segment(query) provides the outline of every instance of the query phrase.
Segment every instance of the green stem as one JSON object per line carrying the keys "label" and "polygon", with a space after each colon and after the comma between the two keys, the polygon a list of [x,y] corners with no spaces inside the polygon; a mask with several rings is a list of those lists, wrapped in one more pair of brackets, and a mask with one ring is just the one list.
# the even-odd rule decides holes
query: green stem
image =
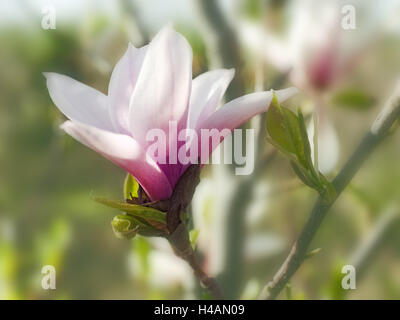
{"label": "green stem", "polygon": [[292,247],[288,256],[274,277],[272,281],[265,286],[259,297],[261,299],[275,299],[306,258],[309,246],[324,218],[335,201],[348,184],[364,162],[388,134],[393,124],[400,117],[400,100],[399,87],[387,104],[378,116],[371,128],[344,167],[333,181],[333,185],[336,191],[336,197],[328,202],[320,197],[316,201],[309,218],[298,238]]}

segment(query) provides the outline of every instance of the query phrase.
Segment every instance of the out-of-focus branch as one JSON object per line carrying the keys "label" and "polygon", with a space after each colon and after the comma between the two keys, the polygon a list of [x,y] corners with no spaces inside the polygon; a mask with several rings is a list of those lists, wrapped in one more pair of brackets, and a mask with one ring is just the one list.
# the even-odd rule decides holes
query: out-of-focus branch
{"label": "out-of-focus branch", "polygon": [[357,272],[357,279],[359,280],[364,274],[366,270],[376,255],[380,250],[383,244],[387,238],[389,234],[394,231],[395,227],[399,226],[400,218],[400,212],[395,208],[390,208],[384,212],[367,236],[360,244],[356,249],[350,258],[350,264],[354,266]]}
{"label": "out-of-focus branch", "polygon": [[134,0],[120,0],[119,3],[122,13],[129,17],[129,21],[132,25],[131,26],[132,30],[135,34],[135,38],[141,38],[136,40],[140,42],[135,44],[138,46],[142,46],[150,42],[151,40],[144,22],[140,14],[139,7],[138,3]]}
{"label": "out-of-focus branch", "polygon": [[[388,240],[393,234],[399,230],[400,226],[400,211],[396,207],[388,206],[387,209],[381,213],[378,220],[371,228],[352,252],[347,260],[349,265],[353,266],[356,271],[357,279],[357,286],[358,286],[371,264],[378,259],[377,257]],[[335,290],[337,288],[341,288],[341,277],[339,278],[335,274],[332,285],[335,289],[330,292],[332,292],[329,298],[334,299],[344,299],[353,290]]]}
{"label": "out-of-focus branch", "polygon": [[[221,11],[217,1],[213,0],[197,0],[196,3],[202,24],[202,28],[207,47],[209,61],[212,68],[235,68],[236,73],[226,93],[226,99],[229,101],[245,93],[245,85],[242,72],[242,61],[237,36]],[[244,232],[243,228],[244,220],[244,216],[243,212],[246,208],[248,203],[246,199],[251,198],[251,181],[248,179],[241,179],[240,182],[235,183],[235,187],[231,197],[231,201],[227,207],[226,214],[219,212],[219,214],[224,214],[225,220],[223,234],[224,232],[224,249],[222,253],[223,267],[223,271],[218,280],[221,285],[225,298],[232,299],[238,298],[242,282],[243,252]],[[222,166],[219,170],[226,170]]]}
{"label": "out-of-focus branch", "polygon": [[201,18],[207,44],[209,59],[213,68],[236,68],[236,74],[229,87],[226,93],[226,97],[228,101],[244,94],[245,90],[245,85],[242,73],[242,60],[237,37],[234,31],[229,25],[219,7],[218,1],[212,0],[196,0]]}
{"label": "out-of-focus branch", "polygon": [[309,246],[320,226],[324,218],[333,204],[364,162],[388,134],[393,124],[400,117],[400,82],[393,95],[376,119],[371,128],[342,170],[332,182],[336,192],[336,197],[330,201],[325,200],[319,197],[316,202],[308,220],[297,240],[292,247],[288,256],[274,277],[272,281],[265,286],[259,297],[261,299],[275,299],[305,259],[307,255]]}

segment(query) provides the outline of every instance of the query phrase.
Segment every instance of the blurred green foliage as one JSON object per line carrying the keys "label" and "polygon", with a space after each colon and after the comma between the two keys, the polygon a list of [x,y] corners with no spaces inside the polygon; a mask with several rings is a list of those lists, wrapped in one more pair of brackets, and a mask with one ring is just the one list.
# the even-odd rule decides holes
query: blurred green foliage
{"label": "blurred green foliage", "polygon": [[333,98],[333,103],[338,106],[349,108],[360,109],[364,109],[371,108],[374,103],[374,99],[365,92],[352,88],[347,88],[337,93]]}

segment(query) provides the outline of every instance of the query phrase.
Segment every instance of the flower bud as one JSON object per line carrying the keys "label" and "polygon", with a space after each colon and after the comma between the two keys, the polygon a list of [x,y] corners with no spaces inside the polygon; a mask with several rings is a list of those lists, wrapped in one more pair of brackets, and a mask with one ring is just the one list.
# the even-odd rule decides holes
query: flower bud
{"label": "flower bud", "polygon": [[132,239],[137,233],[139,229],[139,225],[133,223],[132,218],[127,215],[118,215],[113,218],[113,219],[111,223],[114,233],[118,239]]}

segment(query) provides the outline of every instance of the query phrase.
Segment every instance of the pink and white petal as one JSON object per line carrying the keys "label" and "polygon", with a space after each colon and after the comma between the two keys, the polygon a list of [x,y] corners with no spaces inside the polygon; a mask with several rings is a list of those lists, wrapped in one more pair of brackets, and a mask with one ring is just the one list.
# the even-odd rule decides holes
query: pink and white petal
{"label": "pink and white petal", "polygon": [[[273,93],[277,94],[278,101],[281,103],[297,93],[298,92],[297,88],[292,87],[283,90],[259,92],[246,95],[233,100],[223,106],[216,111],[207,119],[200,124],[200,129],[210,129],[208,130],[217,129],[221,133],[224,129],[228,129],[231,131],[244,123],[256,115],[267,111],[271,102],[273,97]],[[218,144],[214,145],[209,144],[210,146],[210,154]],[[202,157],[208,157],[208,155],[202,155]],[[219,141],[222,142],[224,137]],[[200,132],[198,136],[202,136]]]}
{"label": "pink and white petal", "polygon": [[60,126],[64,131],[86,146],[99,153],[134,176],[149,196],[154,201],[169,198],[172,193],[172,189],[167,178],[158,165],[134,139],[127,135],[109,132],[87,125],[77,122],[67,121]]}
{"label": "pink and white petal", "polygon": [[55,73],[43,73],[47,80],[47,86],[51,97],[54,103],[65,116],[72,120],[76,121],[102,129],[112,131],[113,128],[109,117],[107,96],[100,92],[67,76]]}
{"label": "pink and white petal", "polygon": [[212,71],[206,72],[196,77],[192,82],[192,87],[189,107],[187,128],[196,129],[196,126],[199,119],[204,119],[211,115],[215,111],[234,75],[235,71],[234,69],[217,69]]}
{"label": "pink and white petal", "polygon": [[186,127],[187,113],[191,87],[192,73],[192,50],[189,44],[184,37],[175,31],[169,24],[161,30],[155,37],[149,45],[130,103],[129,119],[132,136],[140,143],[144,145],[148,144],[146,140],[146,135],[149,130],[154,128],[163,129],[167,134],[168,130],[169,121],[176,121],[178,126],[178,130]]}
{"label": "pink and white petal", "polygon": [[211,129],[215,128],[221,130],[226,128],[232,130],[238,127],[251,118],[260,113],[265,112],[268,110],[274,92],[277,96],[279,102],[283,102],[298,92],[297,88],[292,87],[290,88],[275,91],[257,92],[240,97],[229,102],[220,108],[205,120],[201,122],[200,129]]}
{"label": "pink and white petal", "polygon": [[122,133],[130,133],[129,124],[129,103],[135,87],[143,62],[147,50],[147,46],[137,49],[133,45],[129,44],[128,48],[123,56],[116,65],[111,76],[108,90],[109,106],[109,110],[111,121],[116,131]]}
{"label": "pink and white petal", "polygon": [[280,103],[282,103],[289,99],[293,96],[299,93],[299,89],[295,87],[289,87],[289,88],[278,90],[270,90],[273,91],[277,96],[279,104]]}

